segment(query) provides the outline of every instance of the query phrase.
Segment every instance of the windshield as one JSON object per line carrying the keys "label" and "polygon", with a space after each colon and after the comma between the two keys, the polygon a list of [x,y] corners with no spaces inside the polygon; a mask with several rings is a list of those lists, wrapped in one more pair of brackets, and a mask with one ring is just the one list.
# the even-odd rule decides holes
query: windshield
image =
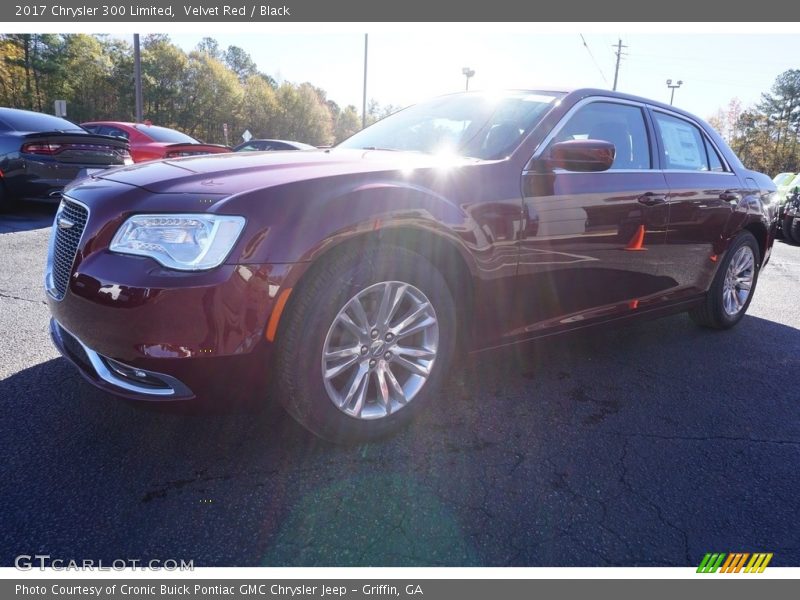
{"label": "windshield", "polygon": [[509,155],[562,94],[531,92],[510,92],[499,96],[479,93],[460,94],[437,98],[408,108],[392,115],[357,133],[340,144],[340,148],[400,150],[435,154],[444,153],[484,159],[498,159]]}
{"label": "windshield", "polygon": [[138,124],[134,126],[141,132],[158,142],[171,143],[187,143],[192,144],[199,142],[195,139],[185,134],[175,130],[163,127],[142,125]]}

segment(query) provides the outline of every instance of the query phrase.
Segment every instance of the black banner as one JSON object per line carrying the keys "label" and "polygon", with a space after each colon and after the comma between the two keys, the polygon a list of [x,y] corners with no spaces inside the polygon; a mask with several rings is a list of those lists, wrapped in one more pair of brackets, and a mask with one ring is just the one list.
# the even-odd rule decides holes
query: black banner
{"label": "black banner", "polygon": [[456,580],[405,579],[401,580],[329,580],[321,579],[299,580],[218,579],[196,580],[161,579],[103,580],[7,580],[0,582],[0,597],[20,599],[82,600],[92,598],[104,600],[119,600],[146,598],[165,600],[386,600],[398,598],[402,600],[485,600],[490,597],[506,600],[528,600],[539,597],[597,598],[612,593],[617,597],[673,600],[678,597],[724,597],[728,600],[758,596],[773,598],[793,597],[797,582],[786,579],[723,579],[693,579],[649,580],[546,580],[542,579]]}
{"label": "black banner", "polygon": [[405,0],[401,2],[377,2],[371,0],[231,0],[224,2],[213,0],[191,0],[162,2],[154,0],[129,1],[99,0],[30,1],[0,4],[0,22],[51,22],[90,23],[113,22],[435,22],[546,22],[561,21],[594,22],[690,21],[697,22],[769,22],[778,19],[783,23],[800,19],[800,5],[774,0],[762,0],[757,7],[746,3],[730,3],[723,5],[709,1],[675,0],[665,3],[647,3],[636,0],[617,0],[613,3],[590,0],[578,0],[571,2],[520,2],[516,0],[495,0],[483,3],[431,2],[427,0]]}

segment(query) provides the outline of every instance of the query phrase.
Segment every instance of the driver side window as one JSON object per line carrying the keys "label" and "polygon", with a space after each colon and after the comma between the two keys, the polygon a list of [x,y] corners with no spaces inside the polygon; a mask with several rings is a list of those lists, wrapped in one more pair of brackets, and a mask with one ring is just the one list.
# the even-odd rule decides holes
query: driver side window
{"label": "driver side window", "polygon": [[610,170],[646,170],[652,168],[649,139],[642,109],[636,106],[607,102],[592,102],[579,109],[569,120],[552,141],[549,146],[559,142],[580,139],[590,139],[607,141],[615,145],[615,158]]}

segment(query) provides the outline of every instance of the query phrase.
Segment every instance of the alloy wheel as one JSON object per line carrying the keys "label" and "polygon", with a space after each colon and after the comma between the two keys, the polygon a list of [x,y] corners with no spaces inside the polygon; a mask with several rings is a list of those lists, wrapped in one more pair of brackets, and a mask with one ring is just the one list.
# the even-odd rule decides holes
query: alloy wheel
{"label": "alloy wheel", "polygon": [[736,316],[746,304],[753,285],[755,274],[755,258],[752,248],[745,244],[737,250],[729,263],[723,286],[723,307],[728,316]]}
{"label": "alloy wheel", "polygon": [[408,405],[422,389],[429,377],[436,358],[439,341],[439,325],[434,307],[422,291],[408,283],[397,281],[385,281],[370,286],[353,296],[336,315],[326,335],[321,358],[322,374],[325,388],[331,402],[340,410],[352,417],[360,419],[379,419],[390,415]]}

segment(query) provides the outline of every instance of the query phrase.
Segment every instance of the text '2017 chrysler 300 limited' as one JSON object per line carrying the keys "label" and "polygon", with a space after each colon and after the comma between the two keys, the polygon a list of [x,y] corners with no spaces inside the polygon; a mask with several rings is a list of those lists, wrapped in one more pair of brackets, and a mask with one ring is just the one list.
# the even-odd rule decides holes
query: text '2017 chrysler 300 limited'
{"label": "text '2017 chrysler 300 limited'", "polygon": [[774,184],[767,176],[747,170],[710,126],[683,111],[645,99],[586,88],[574,92],[514,91],[496,94],[466,93],[442,97],[407,108],[360,132],[331,150],[290,153],[239,153],[161,161],[103,172],[67,189],[53,227],[46,283],[54,343],[97,387],[134,400],[231,403],[239,395],[263,402],[269,389],[301,424],[328,440],[365,440],[389,433],[410,420],[436,393],[458,349],[478,351],[596,324],[686,311],[701,325],[726,329],[741,320],[752,298],[760,269],[768,262],[775,231]]}

